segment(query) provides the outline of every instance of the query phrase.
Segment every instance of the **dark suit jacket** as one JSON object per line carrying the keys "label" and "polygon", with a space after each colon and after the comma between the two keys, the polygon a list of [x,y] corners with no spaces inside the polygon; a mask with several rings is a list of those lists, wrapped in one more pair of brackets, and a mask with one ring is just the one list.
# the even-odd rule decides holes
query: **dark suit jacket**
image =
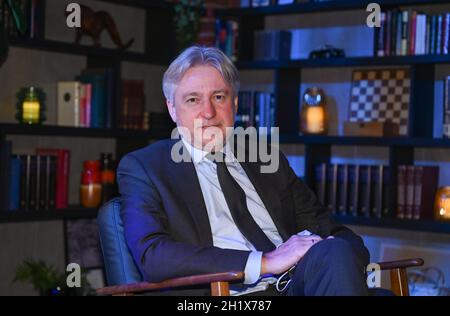
{"label": "dark suit jacket", "polygon": [[[213,240],[206,208],[193,162],[176,163],[171,158],[171,150],[176,140],[169,140],[160,141],[126,155],[121,159],[117,172],[119,190],[122,197],[122,206],[121,213],[123,221],[126,240],[134,258],[146,280],[152,282],[157,282],[174,277],[228,271],[244,271],[249,252],[240,250],[222,249],[213,246]],[[347,240],[364,263],[368,263],[369,255],[361,239],[347,228],[334,222],[326,208],[322,207],[313,193],[294,173],[284,155],[280,151],[278,172],[272,173],[260,173],[260,162],[240,162],[267,209],[283,240],[287,240],[290,236],[306,229],[323,237],[333,235]]]}

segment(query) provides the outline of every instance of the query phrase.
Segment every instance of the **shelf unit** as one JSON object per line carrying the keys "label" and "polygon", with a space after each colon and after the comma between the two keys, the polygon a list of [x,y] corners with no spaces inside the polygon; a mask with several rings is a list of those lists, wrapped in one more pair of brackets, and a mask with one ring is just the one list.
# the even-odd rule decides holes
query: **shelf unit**
{"label": "shelf unit", "polygon": [[66,209],[45,210],[39,211],[25,211],[21,210],[9,211],[0,211],[0,223],[16,223],[21,222],[44,221],[67,220],[83,219],[87,219],[96,218],[98,211],[97,209],[86,208],[79,206],[70,206]]}
{"label": "shelf unit", "polygon": [[[107,3],[135,7],[145,11],[146,18],[145,33],[145,52],[139,53],[125,50],[105,48],[51,40],[45,39],[45,14],[46,0],[40,0],[38,4],[38,13],[41,18],[38,22],[38,28],[41,32],[34,38],[10,38],[9,43],[13,47],[75,55],[86,56],[86,68],[103,67],[112,68],[114,75],[114,99],[112,111],[113,117],[113,128],[88,128],[66,127],[50,125],[31,125],[7,123],[0,123],[0,143],[3,144],[6,140],[7,135],[26,135],[35,136],[60,137],[112,138],[116,140],[116,148],[115,157],[118,162],[123,155],[138,148],[146,146],[150,140],[155,140],[170,137],[171,125],[166,128],[152,128],[148,131],[138,130],[125,130],[118,128],[121,93],[121,62],[131,62],[158,65],[167,65],[175,55],[175,40],[173,24],[174,5],[162,0],[95,0]],[[76,206],[72,206],[67,209],[61,210],[49,210],[36,212],[14,211],[0,211],[0,223],[7,222],[49,220],[62,220],[78,218],[94,218],[97,211]]]}
{"label": "shelf unit", "polygon": [[[434,66],[438,64],[450,64],[450,55],[391,56],[385,57],[356,57],[310,60],[311,59],[291,60],[253,61],[253,44],[255,31],[265,29],[265,16],[281,15],[289,17],[289,15],[350,10],[366,10],[367,5],[374,1],[348,0],[329,0],[331,1],[298,3],[287,5],[274,5],[265,7],[224,9],[216,11],[216,18],[236,20],[239,24],[238,51],[239,60],[236,64],[240,70],[273,70],[276,117],[276,124],[280,129],[280,143],[304,144],[305,168],[305,181],[311,188],[315,187],[314,168],[319,163],[331,163],[331,146],[371,146],[388,148],[389,156],[391,190],[390,191],[390,203],[391,217],[382,219],[345,216],[336,216],[337,221],[348,224],[446,233],[450,233],[450,224],[437,222],[400,220],[393,218],[393,213],[396,208],[397,182],[397,166],[401,164],[415,164],[414,148],[450,148],[450,139],[433,139],[434,82],[435,72]],[[394,66],[408,67],[411,75],[410,117],[409,122],[410,136],[393,138],[330,136],[307,136],[298,134],[298,125],[300,97],[300,88],[302,80],[301,69],[318,68],[349,67]],[[404,7],[443,4],[449,4],[449,1],[439,0],[420,1],[416,0],[378,0],[382,10]]]}

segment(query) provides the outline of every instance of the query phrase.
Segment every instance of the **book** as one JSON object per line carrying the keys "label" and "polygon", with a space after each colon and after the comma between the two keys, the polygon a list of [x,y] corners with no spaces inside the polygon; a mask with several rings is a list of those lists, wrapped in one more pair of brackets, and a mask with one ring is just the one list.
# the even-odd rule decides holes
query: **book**
{"label": "book", "polygon": [[9,201],[10,195],[9,190],[10,174],[11,170],[10,166],[12,147],[12,142],[2,139],[0,142],[0,189],[1,187],[0,194],[0,206],[2,210],[7,210],[9,206]]}
{"label": "book", "polygon": [[375,217],[380,218],[382,217],[383,189],[383,164],[378,166],[370,166],[371,179],[370,192],[370,212],[371,216]]}
{"label": "book", "polygon": [[62,126],[69,126],[78,127],[80,124],[80,119],[79,115],[80,111],[81,87],[81,83],[77,81],[62,81],[57,83],[57,101],[57,125]]}
{"label": "book", "polygon": [[28,172],[29,170],[29,185],[28,200],[27,204],[28,206],[28,210],[36,210],[37,208],[37,163],[36,158],[38,158],[34,155],[29,155],[29,159],[30,164]]}
{"label": "book", "polygon": [[414,193],[414,170],[415,170],[414,166],[410,165],[408,165],[407,167],[406,165],[405,184],[405,195],[404,214],[404,218],[407,219],[412,219],[413,215]]}
{"label": "book", "polygon": [[371,170],[370,166],[366,165],[362,165],[359,170],[360,174],[359,178],[358,199],[358,211],[357,213],[367,217],[371,216],[370,215],[370,204],[371,198],[370,194],[371,190]]}
{"label": "book", "polygon": [[358,207],[359,177],[360,171],[359,173],[360,166],[358,165],[351,165],[348,169],[348,205],[349,213],[354,216],[358,215]]}
{"label": "book", "polygon": [[414,180],[414,191],[413,214],[413,219],[433,219],[434,200],[436,192],[438,188],[439,178],[439,166],[415,166],[414,169],[415,173]]}
{"label": "book", "polygon": [[397,168],[397,205],[396,212],[397,218],[401,219],[405,218],[405,214],[406,194],[406,165],[399,165]]}
{"label": "book", "polygon": [[97,128],[102,128],[106,126],[105,122],[106,96],[106,78],[104,74],[88,73],[83,73],[75,78],[75,79],[85,84],[92,84],[91,103],[91,108],[90,115],[91,113],[90,127]]}
{"label": "book", "polygon": [[318,164],[315,168],[315,176],[316,192],[319,202],[324,206],[326,206],[325,201],[326,203],[326,179],[327,175],[326,171],[328,166],[324,163],[320,164]]}
{"label": "book", "polygon": [[382,174],[382,184],[383,182],[382,191],[382,216],[385,217],[390,215],[390,197],[391,189],[390,174],[390,170],[391,170],[389,166],[381,166]]}
{"label": "book", "polygon": [[326,203],[328,210],[333,214],[337,213],[336,212],[336,203],[337,181],[337,165],[335,164],[330,164],[326,167],[327,169],[326,192]]}
{"label": "book", "polygon": [[342,165],[338,165],[337,176],[337,210],[339,214],[344,215],[346,214],[348,206],[347,200],[348,200],[347,196],[348,184],[348,167],[347,163]]}
{"label": "book", "polygon": [[69,179],[70,155],[70,151],[66,149],[48,148],[36,148],[36,154],[41,155],[51,155],[56,157],[56,176],[55,209],[63,209],[68,207],[68,191]]}
{"label": "book", "polygon": [[20,198],[20,209],[23,210],[27,210],[29,209],[29,205],[30,183],[30,175],[31,159],[31,155],[20,155],[21,165],[21,175]]}
{"label": "book", "polygon": [[21,169],[21,164],[20,157],[16,155],[12,155],[10,162],[10,173],[9,192],[10,196],[9,197],[9,203],[8,210],[14,211],[20,209],[20,191]]}

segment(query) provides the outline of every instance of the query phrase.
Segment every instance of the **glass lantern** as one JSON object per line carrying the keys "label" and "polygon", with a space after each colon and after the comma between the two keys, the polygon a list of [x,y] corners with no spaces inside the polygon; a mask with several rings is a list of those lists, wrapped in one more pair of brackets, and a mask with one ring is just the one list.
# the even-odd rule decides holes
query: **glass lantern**
{"label": "glass lantern", "polygon": [[434,215],[435,220],[440,221],[450,221],[450,186],[445,186],[447,187],[443,187],[439,188],[435,196],[435,207],[434,211],[435,217]]}
{"label": "glass lantern", "polygon": [[17,110],[16,118],[20,123],[27,124],[41,124],[45,119],[44,111],[45,109],[45,94],[42,89],[34,87],[27,87],[21,89],[17,94],[17,102],[16,106]]}
{"label": "glass lantern", "polygon": [[326,97],[322,89],[315,87],[311,88],[308,88],[303,95],[303,99],[300,116],[300,129],[301,133],[306,134],[327,134],[328,130],[328,117],[326,103]]}

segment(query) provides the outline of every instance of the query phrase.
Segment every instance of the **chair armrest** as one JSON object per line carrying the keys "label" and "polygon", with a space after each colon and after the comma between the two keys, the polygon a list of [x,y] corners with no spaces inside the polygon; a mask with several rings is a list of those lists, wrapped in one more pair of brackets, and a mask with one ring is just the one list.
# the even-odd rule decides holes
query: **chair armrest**
{"label": "chair armrest", "polygon": [[402,269],[410,267],[418,266],[422,266],[424,264],[424,260],[420,258],[415,258],[411,259],[408,259],[395,261],[385,262],[379,262],[380,269],[383,270]]}
{"label": "chair armrest", "polygon": [[142,282],[138,283],[105,287],[96,290],[97,295],[112,295],[137,293],[155,290],[159,290],[177,287],[189,286],[203,284],[207,284],[215,282],[230,282],[242,280],[244,279],[244,272],[225,272],[219,273],[198,275],[176,278],[170,279],[157,283]]}

